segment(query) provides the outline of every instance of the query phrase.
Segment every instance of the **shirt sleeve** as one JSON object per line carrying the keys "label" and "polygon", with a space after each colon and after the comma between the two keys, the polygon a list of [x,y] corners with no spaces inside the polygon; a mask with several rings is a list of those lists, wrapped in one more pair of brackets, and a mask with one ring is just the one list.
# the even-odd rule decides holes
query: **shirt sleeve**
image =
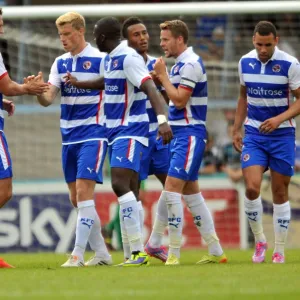
{"label": "shirt sleeve", "polygon": [[5,66],[3,60],[1,52],[0,54],[0,79],[1,79],[8,74],[8,73]]}
{"label": "shirt sleeve", "polygon": [[135,86],[139,88],[146,80],[151,79],[151,77],[143,59],[139,54],[133,54],[126,56],[124,63],[124,72],[129,81]]}
{"label": "shirt sleeve", "polygon": [[61,78],[58,72],[57,61],[57,59],[56,59],[53,64],[51,68],[51,69],[48,82],[52,85],[53,85],[59,88],[60,90],[61,86]]}
{"label": "shirt sleeve", "polygon": [[[186,63],[188,64],[185,64],[180,72],[181,78],[179,85],[180,87],[188,90],[192,92],[195,87],[197,82],[200,81],[199,79],[202,77],[203,73],[201,68],[197,68],[197,66],[191,63]],[[199,78],[198,80],[197,76],[198,74]]]}
{"label": "shirt sleeve", "polygon": [[289,82],[289,86],[291,90],[295,90],[299,88],[300,86],[300,65],[298,61],[299,60],[294,60],[289,69],[288,76]]}
{"label": "shirt sleeve", "polygon": [[239,62],[238,66],[238,70],[240,82],[241,85],[245,86],[245,81],[244,83],[242,72],[242,68],[241,64],[242,58]]}

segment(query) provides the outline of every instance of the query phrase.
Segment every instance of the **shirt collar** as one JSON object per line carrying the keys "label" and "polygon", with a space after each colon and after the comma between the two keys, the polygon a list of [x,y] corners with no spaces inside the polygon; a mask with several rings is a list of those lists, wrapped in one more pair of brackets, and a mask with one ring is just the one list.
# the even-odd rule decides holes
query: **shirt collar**
{"label": "shirt collar", "polygon": [[181,61],[188,56],[193,53],[193,49],[192,47],[188,47],[185,51],[180,54],[175,60],[176,64],[177,63]]}
{"label": "shirt collar", "polygon": [[[270,61],[276,60],[278,55],[279,51],[278,47],[276,46],[274,50],[274,52],[271,58],[265,63],[260,62],[263,64],[266,64]],[[260,61],[258,55],[257,50],[256,53],[256,59]]]}
{"label": "shirt collar", "polygon": [[128,47],[128,43],[127,40],[123,40],[125,41],[121,41],[121,43],[109,53],[110,58],[114,56],[116,56],[117,53],[121,50],[127,47]]}
{"label": "shirt collar", "polygon": [[73,57],[83,57],[87,50],[88,51],[91,47],[90,43],[86,43],[86,45],[84,49],[79,53],[73,56],[71,55]]}

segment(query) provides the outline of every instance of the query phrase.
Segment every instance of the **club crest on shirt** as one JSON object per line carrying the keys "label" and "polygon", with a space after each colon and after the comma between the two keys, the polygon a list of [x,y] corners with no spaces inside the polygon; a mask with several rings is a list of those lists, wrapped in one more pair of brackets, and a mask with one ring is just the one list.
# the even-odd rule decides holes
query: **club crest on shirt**
{"label": "club crest on shirt", "polygon": [[114,60],[112,64],[114,69],[115,68],[118,66],[118,60],[116,60],[118,59]]}
{"label": "club crest on shirt", "polygon": [[173,72],[173,74],[176,74],[179,70],[179,66],[175,66],[177,67],[174,67]]}
{"label": "club crest on shirt", "polygon": [[89,70],[91,67],[91,62],[90,61],[86,61],[83,63],[83,67],[85,70]]}
{"label": "club crest on shirt", "polygon": [[244,154],[243,159],[244,162],[246,162],[250,159],[250,155],[248,154]]}
{"label": "club crest on shirt", "polygon": [[272,71],[278,73],[276,72],[280,72],[281,68],[282,67],[278,64],[277,64],[272,67]]}

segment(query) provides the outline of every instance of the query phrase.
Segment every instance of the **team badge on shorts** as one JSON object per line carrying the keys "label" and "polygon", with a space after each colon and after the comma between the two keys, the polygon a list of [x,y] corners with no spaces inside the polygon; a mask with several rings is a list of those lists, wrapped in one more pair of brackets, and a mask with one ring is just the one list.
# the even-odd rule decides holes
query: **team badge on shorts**
{"label": "team badge on shorts", "polygon": [[248,154],[244,154],[243,159],[244,162],[246,162],[250,159],[250,155]]}
{"label": "team badge on shorts", "polygon": [[90,61],[86,61],[83,63],[83,67],[85,70],[89,70],[91,67],[91,62]]}
{"label": "team badge on shorts", "polygon": [[282,67],[278,64],[277,64],[272,67],[272,71],[278,73],[276,72],[280,72],[281,68]]}

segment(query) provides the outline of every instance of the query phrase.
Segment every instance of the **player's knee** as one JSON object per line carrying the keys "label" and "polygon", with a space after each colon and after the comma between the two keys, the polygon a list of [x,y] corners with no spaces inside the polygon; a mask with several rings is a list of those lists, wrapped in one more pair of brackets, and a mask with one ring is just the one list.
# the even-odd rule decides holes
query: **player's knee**
{"label": "player's knee", "polygon": [[[78,186],[80,187],[76,187],[76,199],[77,201],[81,201],[82,199],[86,199],[90,198],[88,196],[88,190],[87,188],[83,186]],[[73,205],[73,202],[71,199],[72,203]],[[77,202],[76,205],[77,207]]]}
{"label": "player's knee", "polygon": [[288,200],[288,192],[286,187],[278,185],[273,188],[273,199],[274,203],[281,203],[286,201],[284,200]]}
{"label": "player's knee", "polygon": [[129,192],[130,190],[129,186],[128,188],[124,183],[123,184],[120,180],[114,179],[111,184],[112,184],[112,188],[115,194],[119,197]]}
{"label": "player's knee", "polygon": [[12,197],[12,190],[10,189],[6,190],[5,190],[0,193],[0,208],[4,206]]}
{"label": "player's knee", "polygon": [[77,208],[77,202],[76,198],[71,198],[70,201],[73,206],[73,207]]}
{"label": "player's knee", "polygon": [[246,189],[246,195],[248,199],[253,200],[258,198],[260,193],[260,189],[254,186],[248,186]]}

